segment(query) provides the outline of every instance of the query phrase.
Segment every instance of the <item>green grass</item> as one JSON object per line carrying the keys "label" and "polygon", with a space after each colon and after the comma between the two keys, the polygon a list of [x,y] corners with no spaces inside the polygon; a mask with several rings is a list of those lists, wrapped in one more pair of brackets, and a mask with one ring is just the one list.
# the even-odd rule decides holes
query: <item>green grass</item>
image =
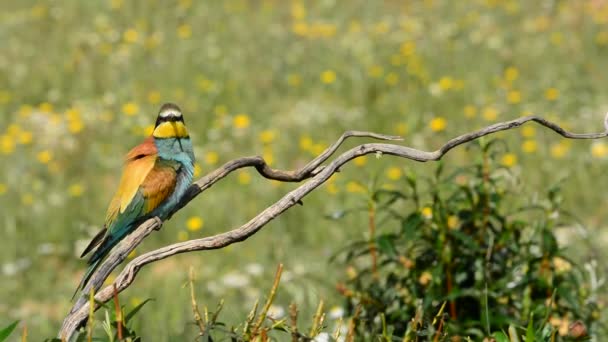
{"label": "green grass", "polygon": [[[4,2],[0,7],[0,41],[4,42],[0,62],[0,217],[2,284],[0,291],[0,327],[18,319],[28,326],[31,341],[54,335],[70,305],[69,299],[86,264],[77,258],[83,243],[102,224],[107,204],[118,181],[122,156],[143,138],[161,103],[172,100],[182,106],[203,173],[233,158],[257,153],[271,159],[274,167],[297,169],[348,128],[404,135],[405,145],[432,150],[454,135],[530,112],[554,120],[577,132],[602,131],[603,114],[607,109],[608,6],[599,1],[574,0],[549,2],[515,1],[324,1],[316,2],[278,1],[135,2],[133,1]],[[214,307],[221,297],[227,299],[223,315],[241,321],[254,300],[270,286],[276,263],[285,262],[285,273],[276,303],[286,307],[292,299],[309,318],[322,297],[332,306],[343,302],[334,289],[335,279],[345,271],[326,261],[335,248],[366,233],[364,214],[336,223],[322,220],[325,214],[360,202],[350,181],[367,182],[377,174],[396,187],[403,187],[403,179],[388,179],[389,168],[413,169],[418,173],[430,172],[434,167],[388,157],[367,159],[365,166],[348,165],[332,184],[309,195],[303,207],[293,208],[246,242],[221,250],[180,256],[146,267],[121,299],[130,305],[149,297],[157,298],[143,309],[138,323],[145,340],[185,339],[195,336],[185,283],[189,264],[198,269],[200,304]],[[605,226],[608,179],[603,176],[608,148],[603,142],[567,141],[538,128],[502,134],[517,159],[512,164],[530,198],[562,179],[565,204],[590,230],[588,241],[574,232],[567,252],[583,261],[596,257],[604,270]],[[138,248],[139,253],[182,239],[212,235],[241,225],[295,185],[271,183],[248,171],[231,176],[199,197]],[[228,274],[244,272],[250,264],[262,265],[262,274],[248,277],[247,285],[227,289],[222,279]],[[447,165],[462,165],[473,156],[460,147],[445,158]],[[204,219],[202,230],[189,231],[186,224],[192,216]],[[535,144],[534,153],[522,150]]]}

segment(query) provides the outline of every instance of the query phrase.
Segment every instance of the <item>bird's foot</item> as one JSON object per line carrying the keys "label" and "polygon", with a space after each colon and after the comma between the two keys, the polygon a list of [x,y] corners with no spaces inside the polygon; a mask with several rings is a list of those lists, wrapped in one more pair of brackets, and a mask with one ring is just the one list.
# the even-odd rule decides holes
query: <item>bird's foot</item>
{"label": "bird's foot", "polygon": [[159,217],[155,216],[153,219],[155,220],[155,225],[154,230],[159,231],[161,229],[163,222]]}

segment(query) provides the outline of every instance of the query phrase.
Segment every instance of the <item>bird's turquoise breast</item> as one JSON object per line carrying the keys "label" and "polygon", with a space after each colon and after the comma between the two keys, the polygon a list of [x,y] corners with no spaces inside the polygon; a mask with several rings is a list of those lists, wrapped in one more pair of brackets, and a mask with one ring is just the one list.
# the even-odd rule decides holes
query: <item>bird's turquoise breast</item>
{"label": "bird's turquoise breast", "polygon": [[158,216],[164,219],[172,210],[183,196],[192,182],[194,170],[194,162],[195,162],[191,140],[188,138],[176,139],[178,138],[169,138],[165,139],[154,139],[158,150],[158,158],[168,161],[176,162],[178,165],[175,189],[171,195],[153,211],[152,215]]}

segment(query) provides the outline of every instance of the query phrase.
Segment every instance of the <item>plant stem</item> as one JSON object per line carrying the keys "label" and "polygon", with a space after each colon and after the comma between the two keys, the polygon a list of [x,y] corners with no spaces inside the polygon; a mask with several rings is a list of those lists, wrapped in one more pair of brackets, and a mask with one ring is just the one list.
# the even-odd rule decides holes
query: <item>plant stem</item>
{"label": "plant stem", "polygon": [[194,292],[194,271],[192,266],[190,266],[189,273],[189,280],[190,290],[191,302],[194,318],[197,325],[199,329],[199,335],[202,336],[205,334],[205,324],[200,313]]}
{"label": "plant stem", "polygon": [[269,309],[275,297],[277,289],[279,285],[282,272],[283,268],[283,264],[281,262],[278,266],[275,276],[274,281],[267,300],[261,312],[257,322],[252,331],[252,336],[256,336],[266,317]]}
{"label": "plant stem", "polygon": [[374,199],[370,199],[368,208],[369,228],[370,239],[369,246],[369,250],[372,261],[372,274],[374,279],[378,279],[379,275],[377,269],[377,254],[375,240],[375,234],[376,228],[375,221],[375,217],[376,211]]}
{"label": "plant stem", "polygon": [[114,296],[114,301],[116,317],[117,329],[117,336],[119,341],[123,341],[122,326],[122,314],[119,302],[117,289],[115,284],[113,284]]}

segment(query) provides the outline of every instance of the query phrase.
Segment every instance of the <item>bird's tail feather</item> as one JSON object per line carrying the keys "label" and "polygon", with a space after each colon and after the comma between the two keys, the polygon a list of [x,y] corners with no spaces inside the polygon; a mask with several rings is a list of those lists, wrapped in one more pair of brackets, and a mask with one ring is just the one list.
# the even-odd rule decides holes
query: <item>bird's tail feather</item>
{"label": "bird's tail feather", "polygon": [[79,291],[83,290],[86,285],[95,271],[99,266],[101,262],[101,258],[91,263],[88,267],[72,297],[73,300],[74,298]]}

